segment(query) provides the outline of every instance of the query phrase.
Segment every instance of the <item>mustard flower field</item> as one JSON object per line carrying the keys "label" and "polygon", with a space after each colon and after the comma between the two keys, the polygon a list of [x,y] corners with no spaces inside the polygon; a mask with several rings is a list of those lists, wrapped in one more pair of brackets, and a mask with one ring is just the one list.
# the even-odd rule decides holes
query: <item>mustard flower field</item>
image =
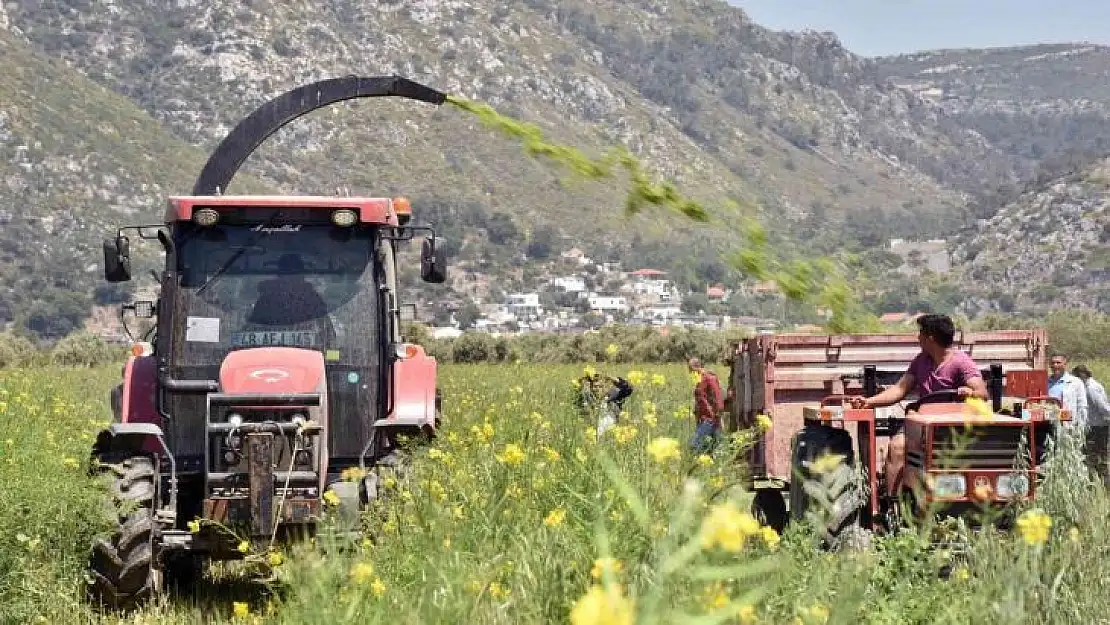
{"label": "mustard flower field", "polygon": [[[130,614],[102,614],[84,601],[83,568],[88,546],[104,525],[98,484],[87,476],[88,450],[95,432],[110,419],[106,393],[118,376],[119,368],[0,370],[0,623],[482,623],[569,623],[576,625],[675,623],[1095,623],[1110,620],[1110,507],[1105,496],[1077,470],[1054,470],[1035,509],[1022,511],[1017,526],[1008,532],[929,528],[876,539],[868,550],[835,553],[823,551],[805,524],[792,524],[782,537],[749,515],[743,468],[733,458],[760,436],[762,426],[740,433],[710,456],[690,454],[692,381],[682,365],[597,365],[597,372],[628,377],[636,387],[619,424],[598,440],[595,416],[584,418],[575,409],[573,380],[584,371],[581,365],[453,365],[441,368],[445,426],[432,446],[416,447],[410,473],[387,480],[385,496],[364,514],[365,538],[340,543],[327,537],[280,550],[244,544],[245,562],[213,565],[200,587],[183,594],[171,593]],[[1064,442],[1055,461],[1061,468],[1078,467],[1079,451]],[[958,539],[939,546],[930,544],[941,530]]]}

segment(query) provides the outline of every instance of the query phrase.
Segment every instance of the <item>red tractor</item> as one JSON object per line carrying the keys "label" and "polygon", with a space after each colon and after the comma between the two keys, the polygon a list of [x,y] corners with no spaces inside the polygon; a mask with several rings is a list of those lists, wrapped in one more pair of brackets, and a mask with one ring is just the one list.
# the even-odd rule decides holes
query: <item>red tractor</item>
{"label": "red tractor", "polygon": [[351,98],[398,96],[438,105],[446,100],[442,93],[401,77],[349,77],[321,81],[294,89],[266,103],[237,125],[210,156],[190,195],[169,197],[164,224],[124,228],[104,243],[105,276],[110,283],[131,280],[129,230],[160,243],[165,255],[158,300],[124,306],[137,317],[157,318],[148,350],[136,349],[124,366],[122,385],[112,393],[116,420],[99,434],[92,452],[95,470],[108,476],[119,522],[113,534],[95,541],[90,558],[93,597],[113,608],[128,607],[150,597],[168,583],[189,584],[209,561],[241,558],[238,541],[269,541],[313,534],[328,502],[354,516],[376,495],[376,468],[400,461],[399,436],[423,439],[433,436],[441,420],[436,363],[420,346],[402,341],[398,278],[398,245],[424,230],[420,273],[425,282],[442,283],[446,278],[445,247],[430,228],[411,225],[411,203],[401,197],[239,196],[222,194],[241,164],[268,137],[294,118]]}
{"label": "red tractor", "polygon": [[[748,453],[750,487],[755,491],[752,514],[781,532],[788,522],[802,520],[819,501],[824,544],[833,548],[857,530],[890,531],[905,523],[900,511],[907,508],[915,515],[961,516],[973,523],[978,509],[1002,511],[1012,502],[1035,500],[1039,471],[1054,424],[1071,418],[1056,399],[1046,396],[1047,374],[1044,368],[1045,332],[1041,329],[958,334],[957,344],[981,364],[991,399],[986,411],[975,412],[953,392],[936,393],[888,408],[854,409],[844,400],[853,395],[871,396],[897,381],[919,349],[915,335],[886,334],[826,336],[797,334],[761,335],[742,342],[733,354],[730,387],[729,429],[751,427],[760,413],[771,417],[773,425]],[[894,427],[900,424],[905,432],[906,463],[898,475],[885,475],[883,461]],[[825,456],[840,459],[827,464],[818,461]]]}

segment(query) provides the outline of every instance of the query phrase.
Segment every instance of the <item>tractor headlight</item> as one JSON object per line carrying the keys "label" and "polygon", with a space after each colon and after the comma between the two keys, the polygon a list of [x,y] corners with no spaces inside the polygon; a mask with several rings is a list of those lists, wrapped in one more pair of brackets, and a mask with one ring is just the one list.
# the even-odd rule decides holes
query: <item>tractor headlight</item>
{"label": "tractor headlight", "polygon": [[959,497],[965,495],[967,488],[966,479],[963,475],[957,474],[942,474],[933,476],[932,483],[932,493],[938,497]]}
{"label": "tractor headlight", "polygon": [[215,225],[219,220],[220,216],[219,212],[211,208],[202,208],[195,211],[193,215],[193,221],[198,225],[204,227],[210,227]]}
{"label": "tractor headlight", "polygon": [[331,216],[333,224],[339,227],[349,227],[355,224],[358,219],[358,215],[352,209],[341,209],[333,212]]}
{"label": "tractor headlight", "polygon": [[1028,495],[1029,491],[1029,480],[1026,474],[1020,473],[1014,473],[1000,476],[997,481],[996,491],[999,497],[1004,499],[1019,498]]}

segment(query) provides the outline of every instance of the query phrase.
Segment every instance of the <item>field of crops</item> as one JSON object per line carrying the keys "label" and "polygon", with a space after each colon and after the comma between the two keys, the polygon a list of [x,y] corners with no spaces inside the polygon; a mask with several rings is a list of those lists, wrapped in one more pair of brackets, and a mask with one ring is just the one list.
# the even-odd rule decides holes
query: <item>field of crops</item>
{"label": "field of crops", "polygon": [[[258,559],[275,567],[216,566],[195,594],[167,597],[131,615],[101,617],[83,601],[82,572],[87,547],[102,525],[97,486],[86,474],[91,436],[108,421],[107,392],[120,368],[0,371],[0,623],[483,623],[615,623],[1110,623],[1110,510],[1105,497],[1068,470],[1048,484],[1047,497],[1014,534],[978,534],[948,580],[936,573],[953,554],[931,550],[913,533],[878,541],[872,550],[853,554],[822,553],[801,527],[779,537],[747,516],[747,498],[737,486],[743,470],[722,457],[692,457],[685,446],[694,429],[689,410],[691,382],[683,366],[600,365],[599,371],[632,375],[638,390],[628,403],[628,417],[600,443],[572,406],[572,381],[582,366],[454,365],[442,369],[446,425],[438,442],[418,452],[412,479],[393,485],[393,505],[372,515],[376,537],[343,551],[321,541]],[[1060,461],[1078,462],[1073,450]]]}

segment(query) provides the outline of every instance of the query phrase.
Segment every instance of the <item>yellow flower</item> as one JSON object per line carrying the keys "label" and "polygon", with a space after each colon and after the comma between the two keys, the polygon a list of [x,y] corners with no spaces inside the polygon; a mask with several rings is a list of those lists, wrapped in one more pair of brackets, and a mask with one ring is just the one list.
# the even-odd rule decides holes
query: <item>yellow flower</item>
{"label": "yellow flower", "polygon": [[719,581],[705,590],[702,597],[704,605],[707,609],[712,610],[720,609],[728,605],[730,598],[723,585]]}
{"label": "yellow flower", "polygon": [[596,369],[591,365],[586,365],[583,369],[584,375],[592,378],[597,375]]}
{"label": "yellow flower", "polygon": [[585,463],[588,459],[588,454],[580,447],[575,449],[575,456],[577,460],[581,463]]}
{"label": "yellow flower", "polygon": [[74,458],[70,457],[66,457],[63,461],[63,465],[67,468],[74,469],[78,468],[80,466],[78,461]]}
{"label": "yellow flower", "polygon": [[647,450],[655,462],[662,463],[672,459],[676,459],[681,457],[680,444],[675,438],[660,437],[652,440],[647,446]]}
{"label": "yellow flower", "polygon": [[371,584],[371,590],[376,597],[381,597],[386,591],[386,587],[380,578],[376,577]]}
{"label": "yellow flower", "polygon": [[623,566],[620,560],[608,556],[596,559],[591,570],[591,576],[595,579],[600,579],[605,575],[617,575],[623,571]]}
{"label": "yellow flower", "polygon": [[764,542],[770,550],[775,550],[781,540],[781,538],[777,532],[771,527],[767,526],[763,526],[760,530],[760,535]]}
{"label": "yellow flower", "polygon": [[192,533],[197,533],[200,531],[201,523],[199,519],[195,519],[188,522],[187,525],[188,530]]}
{"label": "yellow flower", "polygon": [[826,453],[813,462],[810,467],[811,471],[816,474],[822,474],[830,472],[837,468],[846,457],[842,455]]}
{"label": "yellow flower", "polygon": [[1051,517],[1039,509],[1033,509],[1026,512],[1021,515],[1017,521],[1017,526],[1022,539],[1030,546],[1040,545],[1048,540],[1052,521]]}
{"label": "yellow flower", "polygon": [[989,417],[993,415],[993,411],[990,404],[984,400],[974,397],[967,397],[965,400],[965,414],[978,416]]}
{"label": "yellow flower", "polygon": [[664,375],[657,373],[652,375],[651,384],[657,386],[666,386],[666,379]]}
{"label": "yellow flower", "polygon": [[718,545],[723,549],[733,553],[738,552],[743,548],[746,538],[760,533],[760,525],[756,519],[746,512],[742,512],[731,502],[713,505],[704,520],[701,529],[701,543],[704,549],[710,549]]}
{"label": "yellow flower", "polygon": [[634,386],[638,387],[645,381],[646,375],[643,371],[633,370],[628,372],[626,377],[630,383]]}
{"label": "yellow flower", "polygon": [[614,343],[610,343],[606,348],[606,354],[610,357],[616,356],[619,351],[619,347]]}
{"label": "yellow flower", "polygon": [[544,525],[551,527],[559,527],[564,521],[566,516],[566,512],[561,506],[548,513],[544,520]]}
{"label": "yellow flower", "polygon": [[699,466],[706,467],[711,467],[714,463],[713,459],[709,455],[705,454],[700,454],[696,459]]}
{"label": "yellow flower", "polygon": [[515,444],[511,443],[504,446],[502,453],[495,456],[498,462],[512,466],[520,465],[526,458],[525,454],[521,448]]}
{"label": "yellow flower", "polygon": [[442,459],[446,457],[446,454],[441,450],[437,448],[433,448],[428,451],[428,458],[433,459]]}
{"label": "yellow flower", "polygon": [[353,466],[343,470],[340,477],[344,481],[354,482],[366,477],[366,471],[360,467],[356,466]]}
{"label": "yellow flower", "polygon": [[239,543],[237,547],[238,551],[245,554],[249,552],[250,548],[249,542],[244,540]]}
{"label": "yellow flower", "polygon": [[954,573],[955,578],[960,581],[965,581],[970,578],[970,573],[966,567],[959,567]]}
{"label": "yellow flower", "polygon": [[755,622],[755,609],[752,605],[744,604],[737,609],[737,616],[739,621],[744,625],[749,625]]}
{"label": "yellow flower", "polygon": [[506,588],[498,582],[494,581],[489,586],[490,595],[495,599],[499,600],[505,598],[510,594],[510,590]]}
{"label": "yellow flower", "polygon": [[635,604],[633,600],[625,597],[619,585],[614,584],[604,588],[597,585],[592,586],[583,597],[576,601],[571,611],[570,617],[571,625],[633,625]]}
{"label": "yellow flower", "polygon": [[1076,543],[1080,542],[1080,531],[1077,527],[1073,527],[1069,529],[1069,540]]}
{"label": "yellow flower", "polygon": [[756,416],[756,424],[759,429],[764,432],[770,430],[773,424],[772,419],[768,416],[764,414],[760,414]]}
{"label": "yellow flower", "polygon": [[373,565],[367,562],[360,562],[351,567],[350,576],[356,583],[365,583],[371,579],[374,575],[374,569]]}
{"label": "yellow flower", "polygon": [[284,561],[283,554],[277,551],[271,551],[268,555],[268,561],[271,567],[278,567],[282,565]]}
{"label": "yellow flower", "polygon": [[612,434],[618,444],[623,444],[628,442],[635,438],[637,434],[637,430],[634,426],[628,425],[617,425],[609,430]]}
{"label": "yellow flower", "polygon": [[250,610],[248,604],[244,602],[233,602],[232,608],[233,616],[236,618],[245,618],[250,615]]}
{"label": "yellow flower", "polygon": [[332,490],[327,490],[323,496],[324,503],[330,506],[335,506],[339,505],[340,501],[339,496]]}
{"label": "yellow flower", "polygon": [[544,447],[543,451],[548,461],[554,462],[560,460],[560,454],[555,450],[549,447]]}

